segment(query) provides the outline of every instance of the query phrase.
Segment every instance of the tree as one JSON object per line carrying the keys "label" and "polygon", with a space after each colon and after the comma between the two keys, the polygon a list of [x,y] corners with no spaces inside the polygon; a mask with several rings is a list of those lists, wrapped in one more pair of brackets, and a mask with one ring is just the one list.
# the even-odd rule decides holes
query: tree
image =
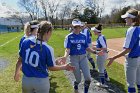
{"label": "tree", "polygon": [[62,29],[63,29],[64,21],[64,19],[68,18],[66,19],[70,18],[71,14],[71,10],[72,2],[68,2],[62,6],[60,11],[59,16],[61,20]]}
{"label": "tree", "polygon": [[110,15],[107,15],[103,17],[103,21],[101,22],[108,23],[124,23],[125,21],[125,20],[121,18],[121,15],[125,14],[127,10],[128,10],[132,7],[128,6],[129,7],[125,7],[121,9],[115,9],[117,8],[113,9],[112,10]]}
{"label": "tree", "polygon": [[77,4],[76,9],[74,9],[74,11],[72,13],[72,19],[79,18],[80,14],[79,9],[78,11],[78,6]]}
{"label": "tree", "polygon": [[38,12],[39,14],[39,9],[38,5],[37,0],[19,0],[18,5],[24,9],[26,10],[24,11],[27,11],[30,16],[31,20],[33,20],[37,19],[38,15],[39,16]]}
{"label": "tree", "polygon": [[46,0],[39,0],[42,10],[43,10],[43,14],[45,18],[45,20],[48,20],[47,9]]}
{"label": "tree", "polygon": [[47,0],[46,3],[47,6],[48,4],[49,15],[50,19],[49,19],[55,26],[54,16],[60,5],[61,1],[62,0],[57,1],[59,0]]}
{"label": "tree", "polygon": [[24,23],[22,14],[20,12],[16,12],[12,15],[10,16],[13,18],[19,20],[19,21],[22,25],[23,27],[24,25]]}
{"label": "tree", "polygon": [[88,8],[84,9],[84,11],[83,15],[81,15],[79,19],[82,21],[87,22],[89,24],[98,23],[99,20],[97,14],[92,10]]}
{"label": "tree", "polygon": [[95,13],[93,14],[99,17],[100,17],[100,21],[101,21],[103,10],[104,12],[104,8],[105,4],[104,6],[104,0],[85,0],[85,4],[88,9],[93,11]]}

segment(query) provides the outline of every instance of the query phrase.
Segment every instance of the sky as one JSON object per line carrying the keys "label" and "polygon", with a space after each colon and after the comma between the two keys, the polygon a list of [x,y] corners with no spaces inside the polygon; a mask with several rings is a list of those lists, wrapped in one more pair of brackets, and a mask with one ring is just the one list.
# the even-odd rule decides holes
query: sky
{"label": "sky", "polygon": [[[104,9],[104,14],[110,14],[112,8],[121,8],[122,6],[129,5],[135,5],[135,2],[134,1],[136,1],[136,3],[139,3],[140,5],[140,0],[108,0],[104,0],[105,1],[104,5],[105,3],[105,9],[104,7],[105,11]],[[19,8],[17,4],[17,2],[20,0],[0,0],[0,3],[3,3],[4,2],[9,6],[17,10],[19,10]],[[72,1],[84,3],[86,1],[84,0],[70,0]],[[64,1],[68,1],[66,0],[61,0]],[[101,0],[99,0],[101,1],[103,1]]]}
{"label": "sky", "polygon": [[3,4],[3,2],[7,4],[7,5],[15,8],[16,9],[18,9],[18,5],[17,4],[18,0],[0,0],[0,2],[2,2]]}

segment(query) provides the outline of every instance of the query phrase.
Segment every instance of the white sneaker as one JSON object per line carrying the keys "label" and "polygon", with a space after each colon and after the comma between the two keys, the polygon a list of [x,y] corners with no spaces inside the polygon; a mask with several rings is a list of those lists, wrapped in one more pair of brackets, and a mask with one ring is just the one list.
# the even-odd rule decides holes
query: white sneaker
{"label": "white sneaker", "polygon": [[79,93],[78,90],[79,89],[75,90],[74,89],[74,93]]}
{"label": "white sneaker", "polygon": [[95,84],[97,85],[95,86],[106,88],[107,88],[109,87],[105,84],[103,84],[99,82]]}
{"label": "white sneaker", "polygon": [[105,79],[108,83],[110,80],[109,76],[108,78],[105,78]]}

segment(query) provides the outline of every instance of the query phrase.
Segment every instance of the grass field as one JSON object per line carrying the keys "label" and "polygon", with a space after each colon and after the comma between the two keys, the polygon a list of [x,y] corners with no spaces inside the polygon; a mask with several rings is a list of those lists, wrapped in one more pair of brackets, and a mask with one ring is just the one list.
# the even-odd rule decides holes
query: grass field
{"label": "grass field", "polygon": [[[15,68],[16,61],[18,57],[18,47],[19,41],[21,37],[18,37],[18,38],[2,47],[0,47],[0,58],[2,58],[7,59],[9,63],[8,62],[8,67],[0,71],[0,93],[21,93],[21,81],[19,82],[15,82],[13,79],[14,72]],[[50,93],[72,93],[72,87],[69,82],[67,78],[65,76],[62,70],[57,72],[50,72],[51,88]],[[61,56],[63,56],[64,52],[63,44],[65,36],[69,33],[68,31],[64,30],[57,30],[53,32],[53,35],[48,43],[53,47],[55,51],[55,55],[56,57]],[[125,91],[126,91],[125,80],[123,66],[117,63],[115,63],[109,68],[107,68],[109,75],[111,79],[111,82],[115,83]],[[108,39],[113,38],[117,38],[124,37],[125,35],[126,28],[117,28],[113,29],[104,29],[103,33],[107,38]],[[14,38],[15,37],[19,36],[23,34],[23,32],[19,32],[17,33],[16,32],[12,33],[0,34],[0,45],[1,45],[10,40]],[[94,36],[93,40],[95,40],[97,38]]]}

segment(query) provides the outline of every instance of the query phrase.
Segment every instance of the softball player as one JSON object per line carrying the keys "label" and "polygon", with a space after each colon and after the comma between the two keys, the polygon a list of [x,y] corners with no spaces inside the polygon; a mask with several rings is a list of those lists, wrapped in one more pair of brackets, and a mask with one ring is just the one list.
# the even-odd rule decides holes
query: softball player
{"label": "softball player", "polygon": [[107,46],[106,39],[104,35],[103,36],[101,32],[102,30],[102,26],[103,25],[99,24],[98,25],[90,29],[95,32],[93,33],[98,36],[96,43],[96,48],[93,48],[97,50],[97,51],[101,51],[101,49],[104,53],[105,54],[101,56],[99,55],[96,56],[97,64],[99,72],[100,82],[101,83],[96,83],[96,85],[103,87],[109,87],[105,84],[105,80],[108,81],[109,81],[109,78],[107,72],[105,68],[105,62],[107,58],[108,54],[107,53]]}
{"label": "softball player", "polygon": [[116,58],[118,58],[125,55],[126,54],[127,54],[126,57],[125,68],[125,72],[128,88],[128,93],[136,93],[135,84],[136,84],[138,89],[138,93],[140,93],[140,29],[139,24],[140,24],[139,20],[140,16],[138,11],[134,9],[131,9],[127,11],[126,14],[125,14],[120,17],[125,18],[126,24],[127,25],[131,27],[127,30],[126,35],[126,36],[123,48],[124,48],[123,51],[116,55],[110,58],[109,57],[109,61],[108,66],[110,66]]}
{"label": "softball player", "polygon": [[20,57],[19,58],[21,61],[22,59],[22,70],[23,74],[22,83],[22,93],[49,93],[50,85],[48,75],[48,69],[52,71],[65,70],[74,70],[74,67],[73,67],[68,64],[61,66],[56,66],[55,64],[55,60],[54,55],[53,48],[46,43],[46,41],[48,41],[51,36],[52,32],[52,27],[51,23],[46,21],[42,21],[40,24],[39,30],[38,31],[38,35],[37,39],[32,37],[33,38],[29,38],[24,41],[19,52]]}
{"label": "softball player", "polygon": [[[76,66],[74,67],[76,68],[74,72],[73,71],[76,81],[74,83],[74,87],[75,93],[78,93],[78,85],[81,81],[81,70],[83,73],[85,81],[84,86],[84,93],[88,93],[88,89],[90,85],[91,79],[90,72],[88,64],[88,58],[87,60],[86,50],[93,53],[97,53],[96,52],[92,50],[92,49],[88,47],[88,44],[86,40],[87,40],[85,35],[84,35],[80,33],[81,31],[81,23],[80,21],[75,19],[75,20],[72,21],[73,28],[74,28],[72,32],[66,36],[64,43],[64,47],[66,48],[64,58],[65,56],[65,61],[66,59],[70,54],[70,61],[72,66]],[[100,52],[98,53],[102,55],[102,52]]]}
{"label": "softball player", "polygon": [[[88,27],[86,26],[85,22],[82,22],[82,29],[81,33],[85,35],[88,43],[89,48],[90,47],[92,47],[91,41],[92,43],[91,37],[92,35]],[[87,52],[87,57],[93,68],[94,71],[95,69],[95,64],[93,59],[90,54],[90,52]]]}
{"label": "softball player", "polygon": [[[33,37],[35,38],[37,34],[37,31],[39,26],[39,22],[37,20],[33,20],[35,21],[27,22],[24,26],[24,31],[25,35],[21,38],[19,45],[19,49],[20,49],[24,40],[28,38]],[[20,77],[20,70],[22,65],[21,62],[18,62],[22,60],[18,60],[17,65],[16,63],[17,69],[16,68],[15,73],[14,77],[15,81],[18,81]]]}

